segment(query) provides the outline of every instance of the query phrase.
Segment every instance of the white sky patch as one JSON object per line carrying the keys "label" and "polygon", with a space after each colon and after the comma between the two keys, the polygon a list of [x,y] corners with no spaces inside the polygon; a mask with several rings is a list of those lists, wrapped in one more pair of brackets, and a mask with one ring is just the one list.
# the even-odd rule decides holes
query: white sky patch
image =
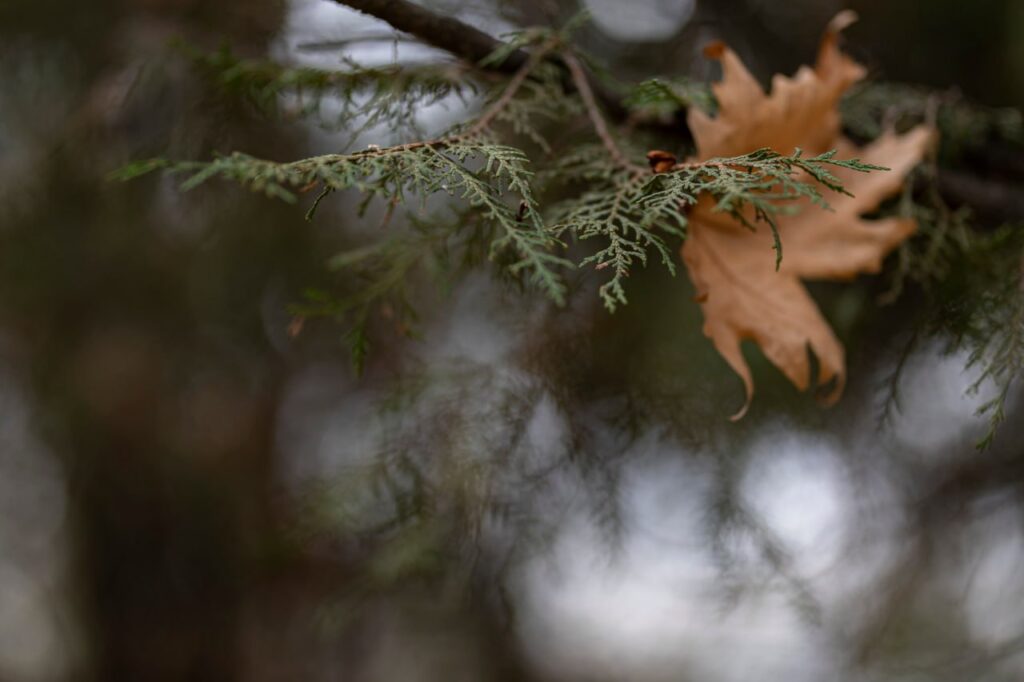
{"label": "white sky patch", "polygon": [[512,306],[512,310],[507,310],[510,302],[502,300],[502,292],[488,273],[474,272],[463,278],[457,288],[445,302],[444,314],[425,331],[423,342],[418,345],[423,360],[431,364],[461,360],[481,364],[495,364],[505,361],[525,339],[530,329],[521,322],[515,323],[516,312],[522,312],[519,306]]}
{"label": "white sky patch", "polygon": [[545,390],[534,408],[527,425],[525,441],[529,448],[527,455],[537,471],[556,458],[565,457],[570,437],[569,427],[564,416],[550,393]]}
{"label": "white sky patch", "polygon": [[[412,40],[407,35],[395,31],[385,22],[342,5],[321,0],[294,0],[291,4],[287,20],[279,42],[274,51],[277,58],[300,64],[322,68],[339,68],[342,64],[342,56],[348,56],[367,66],[374,66],[396,62],[406,63],[447,56],[446,52],[440,51]],[[332,41],[355,41],[337,50],[323,49],[309,49],[310,45]],[[386,40],[375,40],[392,34],[402,39],[397,43]],[[361,37],[376,39],[364,41],[354,40]]]}
{"label": "white sky patch", "polygon": [[64,524],[67,503],[62,472],[58,462],[32,434],[27,398],[19,387],[19,378],[6,367],[0,367],[0,679],[53,680],[65,678],[78,662],[79,648],[78,633],[70,623],[67,545],[67,530]]}
{"label": "white sky patch", "polygon": [[302,483],[318,477],[336,475],[340,466],[369,466],[373,461],[375,446],[373,425],[378,397],[373,391],[353,387],[350,368],[339,364],[314,364],[294,374],[284,390],[275,430],[276,447],[287,454],[279,459],[283,467],[282,478],[290,484]]}
{"label": "white sky patch", "polygon": [[942,354],[937,348],[931,347],[914,354],[909,360],[899,384],[900,406],[893,419],[893,434],[899,444],[910,450],[915,450],[931,455],[940,453],[954,440],[970,434],[972,438],[979,438],[985,430],[985,419],[974,416],[976,409],[989,398],[994,389],[990,384],[982,385],[979,395],[968,395],[967,390],[976,379],[977,372],[965,370],[967,360],[965,354]]}
{"label": "white sky patch", "polygon": [[752,448],[752,459],[745,471],[742,485],[745,498],[751,510],[768,526],[791,553],[800,574],[809,577],[833,566],[844,546],[846,528],[850,515],[850,503],[842,452],[834,441],[822,436],[794,431],[775,431],[760,439]]}
{"label": "white sky patch", "polygon": [[970,577],[965,603],[969,627],[974,638],[989,647],[995,648],[1024,633],[1024,569],[1024,526],[1021,522],[1021,508],[1011,503],[990,522],[972,527],[971,538],[975,540],[977,554]]}
{"label": "white sky patch", "polygon": [[521,576],[523,637],[531,657],[541,669],[556,679],[597,676],[601,679],[660,680],[694,679],[745,682],[751,679],[821,680],[829,661],[825,639],[807,627],[783,595],[769,595],[725,609],[717,581],[719,574],[707,544],[706,511],[713,481],[711,468],[672,446],[649,439],[637,447],[649,450],[628,472],[622,488],[625,522],[621,553],[611,553],[607,539],[582,515],[564,528],[551,555],[528,565]]}
{"label": "white sky patch", "polygon": [[670,37],[683,27],[691,18],[695,9],[695,0],[631,0],[627,2],[620,0],[586,0],[584,4],[591,14],[593,22],[606,34],[618,40],[634,42],[655,41],[663,40]]}
{"label": "white sky patch", "polygon": [[[533,378],[518,366],[513,355],[532,329],[521,321],[530,317],[508,302],[501,288],[490,276],[479,273],[467,275],[450,294],[439,314],[423,317],[420,338],[407,340],[401,352],[407,356],[408,373],[414,383],[421,378],[425,384],[401,408],[401,420],[408,425],[429,417],[431,410],[447,401],[457,400],[466,414],[489,414],[508,394],[526,389]],[[293,490],[318,479],[352,480],[354,488],[365,482],[364,478],[381,456],[381,442],[395,426],[382,416],[381,403],[389,397],[389,389],[372,381],[355,381],[350,368],[342,364],[313,364],[291,377],[277,415],[276,446],[281,453],[282,478]],[[536,466],[541,467],[566,446],[567,427],[553,400],[545,392],[532,411],[528,442],[537,455]],[[473,382],[473,374],[486,382],[487,391],[470,402],[460,395],[462,381]],[[485,434],[498,433],[506,424],[489,422],[479,432]],[[364,494],[353,492],[353,499]]]}
{"label": "white sky patch", "polygon": [[[292,0],[285,27],[272,55],[281,62],[325,69],[352,68],[344,64],[343,59],[347,58],[364,67],[452,61],[452,56],[447,52],[428,46],[406,34],[396,32],[385,22],[338,4],[316,0]],[[457,121],[465,119],[477,104],[471,90],[463,94],[465,101],[456,94],[451,94],[436,102],[418,107],[416,114],[416,124],[427,137],[439,134]],[[405,137],[380,125],[360,135],[351,148],[360,149],[371,143],[384,146],[406,141]],[[458,17],[493,35],[498,35],[514,28],[498,18],[478,14]],[[316,129],[312,142],[315,147],[338,151],[338,145],[350,142],[350,134]],[[331,121],[331,111],[341,109],[338,101],[329,97],[323,101],[324,120]],[[336,49],[311,49],[313,45],[350,40]],[[361,121],[357,118],[346,121],[346,129],[358,128]],[[383,39],[395,35],[399,41]]]}

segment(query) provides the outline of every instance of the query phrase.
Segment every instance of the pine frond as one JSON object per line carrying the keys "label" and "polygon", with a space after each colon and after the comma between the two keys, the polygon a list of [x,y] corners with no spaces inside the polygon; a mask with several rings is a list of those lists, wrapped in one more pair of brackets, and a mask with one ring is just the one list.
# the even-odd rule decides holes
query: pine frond
{"label": "pine frond", "polygon": [[[914,236],[900,245],[896,252],[896,262],[891,271],[892,280],[888,291],[879,299],[882,304],[892,303],[902,294],[908,285],[916,286],[931,296],[951,274],[972,247],[976,236],[970,209],[962,206],[955,210],[950,209],[942,199],[937,190],[934,167],[925,166],[917,169],[913,176],[915,180],[906,184],[896,212],[901,216],[915,218],[918,227]],[[915,198],[914,187],[923,185],[926,189]]]}
{"label": "pine frond", "polygon": [[976,378],[967,390],[970,395],[992,390],[992,395],[976,411],[977,416],[988,417],[988,429],[977,445],[980,451],[989,447],[1006,415],[1005,408],[1013,388],[1024,373],[1024,235],[1019,226],[1005,226],[993,232],[978,228],[968,207],[950,208],[937,189],[937,168],[933,165],[925,165],[916,170],[917,182],[907,184],[895,213],[917,220],[918,230],[914,237],[899,247],[890,288],[880,299],[883,304],[892,302],[912,286],[924,296],[922,316],[888,381],[888,396],[883,411],[886,416],[898,405],[899,383],[906,360],[922,338],[934,338],[945,343],[948,352],[964,352],[967,356],[967,369],[977,370]]}
{"label": "pine frond", "polygon": [[653,78],[641,82],[633,87],[623,102],[635,115],[648,118],[665,118],[694,106],[708,114],[713,114],[717,109],[717,103],[711,90],[707,84],[686,78]]}
{"label": "pine frond", "polygon": [[[552,146],[544,129],[558,123],[577,119],[583,112],[578,98],[565,96],[561,73],[552,64],[543,64],[533,71],[534,78],[524,82],[515,97],[497,111],[495,122],[507,127],[513,135],[528,139],[547,155],[552,152]],[[488,100],[492,102],[501,94],[496,91]]]}
{"label": "pine frond", "polygon": [[960,268],[949,276],[938,293],[939,297],[931,316],[931,332],[951,339],[950,350],[967,350],[968,356],[967,368],[976,368],[980,373],[967,391],[974,394],[993,389],[993,395],[978,408],[977,415],[987,417],[989,429],[977,445],[980,450],[989,447],[1006,415],[1005,408],[1012,389],[1024,374],[1024,264],[1024,242],[1019,228],[1006,227],[993,234],[975,238],[959,264]]}
{"label": "pine frond", "polygon": [[181,44],[181,49],[201,72],[225,93],[239,97],[265,115],[310,118],[325,127],[338,128],[358,117],[361,130],[384,124],[393,129],[413,126],[417,110],[453,95],[465,100],[478,92],[477,84],[469,77],[468,67],[455,62],[365,67],[349,59],[343,60],[344,69],[330,70],[299,66],[288,66],[264,59],[242,59],[226,49],[209,53]]}
{"label": "pine frond", "polygon": [[943,141],[942,152],[945,157],[957,157],[961,150],[994,138],[1024,145],[1024,116],[1019,109],[987,107],[967,100],[957,91],[939,92],[918,86],[894,83],[866,83],[854,89],[840,104],[844,126],[857,136],[872,139],[880,135],[888,125],[902,129],[933,118]]}
{"label": "pine frond", "polygon": [[[981,366],[981,374],[968,391],[976,394],[989,382],[995,387],[995,394],[977,409],[976,415],[987,417],[988,429],[977,445],[979,450],[987,449],[992,443],[999,427],[1006,418],[1005,408],[1011,389],[1024,372],[1024,294],[1017,290],[1009,299],[1006,306],[991,319],[985,321],[992,334],[981,338],[972,351],[968,361],[968,367]],[[1020,288],[1020,281],[1014,283]]]}

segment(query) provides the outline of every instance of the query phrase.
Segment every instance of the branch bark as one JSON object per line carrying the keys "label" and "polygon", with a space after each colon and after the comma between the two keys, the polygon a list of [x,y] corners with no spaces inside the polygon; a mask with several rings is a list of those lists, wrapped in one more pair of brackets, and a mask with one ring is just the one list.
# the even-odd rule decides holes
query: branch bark
{"label": "branch bark", "polygon": [[937,177],[939,193],[954,206],[966,205],[971,207],[978,216],[997,223],[1019,221],[1024,219],[1024,190],[1018,185],[999,180],[984,178],[953,169],[941,168]]}
{"label": "branch bark", "polygon": [[[505,43],[459,20],[437,14],[423,7],[404,0],[333,0],[338,4],[347,6],[385,21],[396,29],[410,34],[427,43],[473,64],[477,64]],[[515,50],[503,61],[487,68],[509,74],[514,74],[527,62],[528,54],[523,50]]]}

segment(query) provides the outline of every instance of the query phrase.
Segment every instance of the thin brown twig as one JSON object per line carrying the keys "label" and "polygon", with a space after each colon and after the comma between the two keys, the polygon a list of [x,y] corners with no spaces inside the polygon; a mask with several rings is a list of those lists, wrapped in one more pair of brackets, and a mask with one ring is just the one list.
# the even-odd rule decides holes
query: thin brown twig
{"label": "thin brown twig", "polygon": [[647,174],[647,169],[630,161],[623,153],[613,138],[601,113],[583,68],[577,57],[569,51],[565,51],[562,55],[562,59],[568,68],[573,82],[584,104],[585,109],[597,135],[615,163],[636,175]]}
{"label": "thin brown twig", "polygon": [[499,97],[481,116],[477,121],[462,137],[472,137],[486,129],[510,102],[530,74],[541,62],[544,58],[558,46],[560,39],[556,36],[552,36],[531,53],[528,59],[519,69],[511,79],[505,89]]}

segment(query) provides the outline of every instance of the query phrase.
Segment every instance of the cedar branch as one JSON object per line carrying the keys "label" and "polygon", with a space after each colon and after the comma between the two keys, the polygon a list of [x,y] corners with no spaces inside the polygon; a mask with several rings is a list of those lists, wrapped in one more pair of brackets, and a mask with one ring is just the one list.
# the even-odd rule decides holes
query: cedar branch
{"label": "cedar branch", "polygon": [[[531,57],[525,50],[515,50],[502,62],[480,67],[479,62],[505,44],[501,41],[455,18],[443,16],[406,0],[331,0],[336,3],[347,6],[385,21],[394,28],[409,34],[425,43],[441,49],[480,68],[511,75],[520,71]],[[1017,189],[1019,174],[1011,172],[1012,186],[1001,186],[996,190],[985,186],[992,181],[961,173],[950,173],[944,168],[940,176],[941,192],[955,205],[967,203],[975,206],[984,214],[1006,220],[1024,220],[1024,209]],[[597,101],[611,119],[625,122],[629,113],[618,97],[585,78]],[[662,128],[685,144],[692,142],[692,135],[686,123],[685,111],[680,111],[671,124],[649,123],[649,127]],[[579,91],[564,55],[558,62],[566,71],[564,85],[567,91]],[[984,158],[998,156],[999,149],[985,149]],[[1017,170],[1020,164],[1017,158],[1012,170]]]}
{"label": "cedar branch", "polygon": [[[490,63],[484,67],[479,66],[482,60],[506,44],[503,42],[457,19],[443,16],[406,0],[331,0],[382,20],[396,29],[414,36],[424,43],[446,51],[454,56],[483,69],[511,75],[517,72],[529,60],[529,53],[521,49],[513,51],[500,63]],[[629,114],[620,97],[587,79],[596,99],[612,118],[619,121],[625,121]],[[563,85],[568,92],[576,90],[565,62],[552,54],[552,59],[564,69]],[[674,122],[672,133],[690,139],[689,131],[685,124],[680,129]]]}

